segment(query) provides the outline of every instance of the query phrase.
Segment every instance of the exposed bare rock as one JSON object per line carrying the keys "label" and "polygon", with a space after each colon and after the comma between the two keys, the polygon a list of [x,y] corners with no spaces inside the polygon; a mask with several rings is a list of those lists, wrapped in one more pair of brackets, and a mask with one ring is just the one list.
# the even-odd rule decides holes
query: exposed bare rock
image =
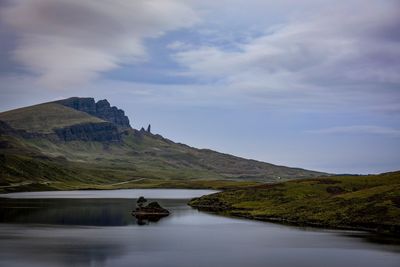
{"label": "exposed bare rock", "polygon": [[87,98],[74,97],[58,101],[56,102],[65,106],[84,112],[112,123],[120,127],[126,128],[130,128],[130,124],[129,119],[125,114],[123,110],[111,105],[106,99],[95,102],[94,98]]}
{"label": "exposed bare rock", "polygon": [[111,123],[105,122],[103,123],[92,123],[78,124],[62,128],[55,129],[56,134],[61,140],[66,141],[80,140],[85,141],[115,142],[121,142],[121,136],[119,132],[117,127]]}

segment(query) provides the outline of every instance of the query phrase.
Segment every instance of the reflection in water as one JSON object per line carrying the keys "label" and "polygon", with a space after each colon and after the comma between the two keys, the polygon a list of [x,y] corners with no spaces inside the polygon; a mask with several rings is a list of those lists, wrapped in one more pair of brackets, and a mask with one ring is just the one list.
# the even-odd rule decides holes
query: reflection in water
{"label": "reflection in water", "polygon": [[357,238],[367,243],[373,243],[381,245],[381,248],[385,247],[387,249],[396,252],[400,253],[400,238],[390,235],[384,235],[375,233],[361,232],[347,232],[349,233],[344,232],[342,235],[347,237],[356,238]]}
{"label": "reflection in water", "polygon": [[[101,231],[82,228],[56,228],[42,227],[34,228],[30,227],[5,225],[4,227],[0,227],[0,238],[1,236],[0,249],[1,253],[0,266],[100,266],[104,266],[109,259],[120,257],[127,253],[126,249],[127,247],[111,238],[95,238],[96,235],[102,236]],[[22,253],[24,257],[17,257],[18,253]]]}
{"label": "reflection in water", "polygon": [[148,225],[151,223],[155,223],[159,221],[163,218],[169,216],[167,215],[153,215],[149,214],[145,215],[132,214],[136,219],[137,224],[140,225]]}
{"label": "reflection in water", "polygon": [[48,267],[53,266],[143,266],[156,267],[202,266],[237,267],[241,266],[262,267],[269,266],[280,267],[293,266],[316,267],[357,266],[376,267],[398,266],[400,261],[399,246],[388,244],[384,245],[368,242],[368,235],[357,232],[325,231],[318,229],[302,229],[274,224],[222,217],[196,211],[187,206],[185,199],[154,199],[171,211],[171,215],[156,222],[146,221],[146,226],[140,226],[131,213],[137,202],[133,199],[92,199],[0,199],[0,265],[9,267],[32,266]]}
{"label": "reflection in water", "polygon": [[133,222],[128,210],[132,209],[132,204],[127,201],[121,201],[109,200],[105,201],[100,199],[42,199],[26,199],[22,200],[14,199],[7,199],[0,204],[0,222],[50,224],[73,225],[113,226],[122,225],[127,225]]}
{"label": "reflection in water", "polygon": [[[162,217],[136,218],[132,214],[132,210],[136,209],[136,201],[133,199],[2,199],[0,202],[0,223],[29,223],[44,224],[67,225],[109,226],[123,226],[137,223],[142,224],[146,224],[159,221]],[[176,200],[160,200],[165,206],[176,206]]]}

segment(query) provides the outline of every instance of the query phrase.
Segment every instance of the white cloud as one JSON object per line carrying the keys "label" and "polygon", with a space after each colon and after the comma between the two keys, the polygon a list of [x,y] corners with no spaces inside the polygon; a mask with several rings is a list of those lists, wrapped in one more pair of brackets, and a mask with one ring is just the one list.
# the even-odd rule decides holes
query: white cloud
{"label": "white cloud", "polygon": [[[227,49],[219,44],[203,43],[179,50],[174,55],[174,59],[187,69],[183,74],[207,81],[214,82],[245,91],[273,92],[289,90],[293,92],[300,91],[318,97],[328,91],[332,91],[344,98],[350,89],[359,95],[371,89],[380,89],[395,85],[400,86],[400,41],[398,37],[400,25],[399,4],[394,1],[363,1],[353,0],[330,5],[323,1],[307,1],[308,12],[290,12],[291,16],[280,20],[277,24],[265,25],[265,32],[254,38],[229,44],[232,49]],[[299,6],[303,3],[294,3],[291,8],[286,1],[279,9],[285,6],[290,10]],[[264,9],[265,16],[274,16],[275,10]],[[311,10],[318,10],[319,13],[312,14]],[[265,1],[267,7],[272,1]],[[262,1],[252,1],[259,5]]]}
{"label": "white cloud", "polygon": [[133,63],[142,61],[146,59],[146,50],[143,44],[144,38],[157,37],[168,31],[190,26],[199,21],[199,19],[191,7],[179,0],[158,0],[136,1],[112,0],[85,1],[75,0],[37,0],[33,1],[19,0],[13,0],[12,5],[2,8],[1,16],[4,20],[17,34],[17,46],[14,52],[14,58],[25,66],[32,72],[38,75],[41,83],[49,87],[61,87],[83,83],[97,77],[99,73],[113,69],[125,63]]}

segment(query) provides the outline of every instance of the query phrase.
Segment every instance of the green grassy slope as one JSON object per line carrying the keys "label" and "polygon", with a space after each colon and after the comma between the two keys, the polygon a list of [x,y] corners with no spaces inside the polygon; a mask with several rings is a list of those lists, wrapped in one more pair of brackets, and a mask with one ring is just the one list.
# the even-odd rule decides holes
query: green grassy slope
{"label": "green grassy slope", "polygon": [[111,184],[117,184],[111,188],[142,187],[173,187],[224,188],[231,187],[234,182],[238,182],[238,186],[247,185],[253,185],[260,181],[277,182],[277,177],[296,178],[306,175],[317,175],[318,173],[302,170],[297,171],[298,176],[291,176],[292,169],[244,159],[207,150],[200,150],[176,143],[147,134],[136,135],[132,133],[126,134],[122,143],[108,143],[75,141],[71,142],[58,142],[40,138],[26,140],[19,138],[7,136],[0,136],[0,142],[4,147],[0,149],[0,182],[4,186],[0,191],[30,190],[26,187],[22,188],[20,184],[29,181],[32,186],[36,184],[46,184],[55,189],[109,188]]}
{"label": "green grassy slope", "polygon": [[60,128],[76,124],[94,122],[104,122],[103,120],[89,115],[89,114],[72,109],[56,103],[46,103],[27,107],[0,113],[0,120],[7,122],[11,126],[16,129],[37,133],[52,133],[54,128]]}
{"label": "green grassy slope", "polygon": [[205,210],[214,211],[222,214],[249,218],[270,221],[287,222],[302,225],[311,225],[338,228],[338,227],[368,229],[383,232],[389,232],[400,235],[400,171],[380,175],[358,176],[336,176],[329,178],[299,180],[269,185],[263,185],[228,191],[202,197],[191,201],[189,205]]}
{"label": "green grassy slope", "polygon": [[[113,188],[142,187],[173,187],[224,188],[231,187],[236,182],[241,186],[253,185],[261,182],[273,182],[285,180],[320,176],[322,173],[302,169],[279,166],[253,160],[249,160],[205,149],[198,149],[182,144],[175,143],[158,135],[131,129],[120,129],[122,142],[68,141],[60,141],[55,134],[47,136],[43,135],[34,135],[27,137],[5,131],[0,136],[0,191],[13,191],[45,189]],[[104,122],[85,113],[54,103],[43,104],[11,111],[0,113],[0,120],[4,121],[16,129],[20,129],[33,133],[52,133],[52,129],[88,122]]]}

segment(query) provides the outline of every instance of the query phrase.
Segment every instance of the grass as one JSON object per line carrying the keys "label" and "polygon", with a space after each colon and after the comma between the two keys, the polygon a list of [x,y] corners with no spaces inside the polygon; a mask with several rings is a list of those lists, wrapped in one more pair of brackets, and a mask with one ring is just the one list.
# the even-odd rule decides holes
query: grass
{"label": "grass", "polygon": [[22,108],[0,113],[0,120],[4,121],[16,129],[37,133],[43,133],[47,134],[52,133],[54,128],[60,128],[76,124],[94,122],[92,123],[100,122],[104,122],[103,120],[89,115],[89,114],[72,109],[56,103],[46,103],[38,105]]}
{"label": "grass", "polygon": [[337,176],[329,178],[298,180],[275,184],[254,186],[247,188],[226,191],[192,200],[189,204],[195,207],[228,215],[268,221],[277,221],[303,225],[310,225],[337,228],[347,228],[366,229],[381,232],[389,232],[400,236],[400,171],[378,175],[358,176]]}
{"label": "grass", "polygon": [[[210,186],[198,181],[217,180],[223,180],[224,184],[237,182],[250,185],[262,182],[276,182],[279,176],[283,179],[300,178],[306,175],[315,176],[320,173],[282,167],[260,162],[248,160],[208,150],[200,150],[181,144],[177,144],[163,138],[149,134],[142,134],[132,131],[125,134],[122,143],[110,143],[75,141],[65,142],[42,138],[23,139],[19,137],[0,135],[0,163],[0,183],[4,186],[1,191],[20,191],[29,189],[29,185],[19,186],[21,182],[30,181],[32,186],[38,182],[42,184],[51,185],[49,189],[65,188],[69,186],[74,189],[91,187],[102,187],[106,184],[125,182],[139,178],[144,178],[149,181],[146,185],[127,183],[124,187],[128,186],[137,187],[170,187],[205,188]],[[57,182],[59,186],[55,186],[53,182]]]}
{"label": "grass", "polygon": [[[201,178],[204,174],[181,170],[177,170],[168,172],[155,169],[149,170],[144,169],[120,168],[111,168],[106,166],[75,162],[70,162],[62,159],[44,158],[16,155],[0,155],[0,192],[36,191],[53,190],[101,189],[153,188],[178,188],[209,189],[227,189],[255,185],[258,183],[251,181],[239,181],[225,180],[221,179],[217,180],[209,178],[205,179]],[[183,177],[190,177],[190,175],[197,177],[192,179],[180,177],[183,175],[187,175]]]}

